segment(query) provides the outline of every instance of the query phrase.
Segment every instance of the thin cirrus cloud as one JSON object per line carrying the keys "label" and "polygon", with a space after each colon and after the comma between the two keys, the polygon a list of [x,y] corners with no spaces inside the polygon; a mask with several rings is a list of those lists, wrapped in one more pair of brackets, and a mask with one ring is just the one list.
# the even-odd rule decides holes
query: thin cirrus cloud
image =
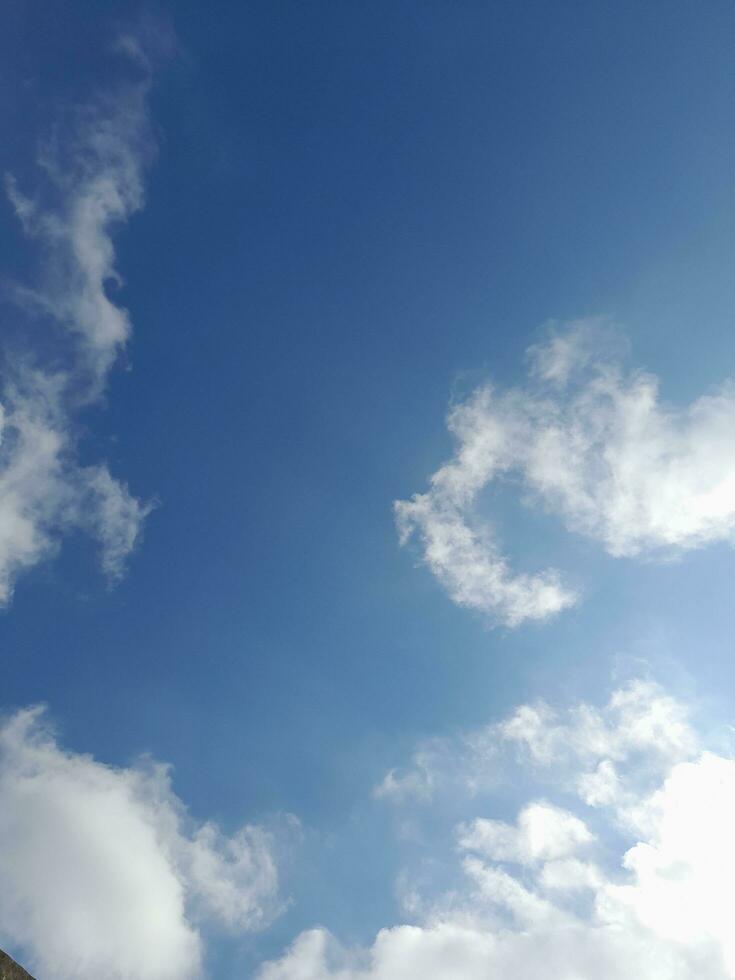
{"label": "thin cirrus cloud", "polygon": [[127,558],[135,546],[151,505],[133,497],[124,483],[112,476],[106,464],[80,465],[75,422],[80,411],[101,398],[109,372],[131,335],[129,313],[110,299],[109,289],[122,283],[116,267],[112,231],[143,206],[143,172],[153,153],[146,103],[151,77],[141,46],[131,41],[120,47],[120,54],[140,77],[98,97],[94,103],[69,110],[38,154],[39,186],[31,196],[12,175],[5,180],[8,198],[28,240],[38,249],[37,271],[33,285],[15,285],[8,290],[6,313],[14,327],[22,319],[22,339],[5,346],[0,375],[0,604],[9,602],[18,575],[54,553],[65,534],[80,528],[98,541],[103,574],[113,583],[123,575]]}
{"label": "thin cirrus cloud", "polygon": [[556,568],[533,574],[514,571],[490,528],[477,516],[479,495],[493,482],[511,476],[519,478],[525,501],[561,518],[567,529],[599,541],[612,557],[665,557],[732,537],[735,526],[735,387],[729,382],[680,409],[660,400],[657,377],[647,372],[625,369],[622,342],[602,319],[575,322],[551,331],[548,340],[528,349],[529,377],[524,388],[497,390],[485,384],[449,412],[448,426],[458,445],[453,458],[432,475],[428,491],[394,504],[401,542],[416,534],[422,542],[424,561],[457,604],[485,613],[494,622],[510,626],[551,616],[577,603],[578,595]]}
{"label": "thin cirrus cloud", "polygon": [[29,965],[48,980],[104,980],[110,978],[145,980],[193,980],[203,975],[204,929],[212,922],[238,933],[264,928],[279,910],[277,870],[272,837],[264,828],[247,825],[229,837],[213,823],[195,823],[171,788],[169,767],[146,759],[129,768],[112,768],[88,756],[63,750],[40,709],[33,707],[8,716],[0,726],[0,929],[3,946],[22,947]]}
{"label": "thin cirrus cloud", "polygon": [[[636,682],[615,692],[605,708],[584,704],[561,715],[545,705],[525,705],[503,722],[488,727],[483,735],[497,769],[499,756],[506,755],[512,784],[527,786],[529,797],[511,822],[476,814],[455,827],[458,884],[449,891],[418,900],[412,892],[404,923],[381,929],[370,948],[346,948],[322,927],[302,933],[280,959],[263,965],[258,980],[412,980],[429,976],[434,980],[487,980],[598,977],[613,980],[645,977],[649,980],[730,980],[735,974],[735,950],[730,911],[735,900],[735,849],[731,830],[735,816],[735,759],[728,753],[708,751],[687,719],[687,706],[649,683]],[[473,737],[454,745],[460,770],[482,761],[468,749]],[[441,792],[447,772],[434,772],[435,785]],[[433,802],[413,798],[411,806],[435,806]],[[469,809],[474,798],[469,791],[464,801]],[[674,728],[661,741],[669,720]]]}

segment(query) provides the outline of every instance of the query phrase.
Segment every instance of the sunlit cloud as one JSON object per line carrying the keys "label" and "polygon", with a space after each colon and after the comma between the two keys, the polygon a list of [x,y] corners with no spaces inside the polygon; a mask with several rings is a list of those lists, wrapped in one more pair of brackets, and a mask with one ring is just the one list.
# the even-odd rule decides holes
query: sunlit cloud
{"label": "sunlit cloud", "polygon": [[559,517],[568,530],[597,540],[614,557],[665,559],[716,541],[731,541],[735,527],[735,387],[728,382],[681,409],[661,401],[655,375],[624,367],[624,345],[605,321],[578,321],[551,331],[548,340],[528,349],[529,379],[524,388],[497,390],[486,384],[450,411],[447,424],[458,445],[454,457],[431,477],[429,490],[394,505],[402,543],[417,534],[422,543],[424,560],[457,604],[485,613],[492,621],[511,626],[548,617],[574,604],[579,597],[556,568],[533,573],[514,571],[500,547],[498,536],[479,516],[481,493],[493,482],[513,476],[520,480],[523,503]]}
{"label": "sunlit cloud", "polygon": [[[481,980],[599,977],[622,980],[637,976],[658,980],[727,980],[735,976],[735,948],[729,912],[735,899],[735,760],[727,753],[708,751],[687,718],[687,707],[650,683],[635,682],[615,692],[603,708],[584,703],[561,713],[544,704],[526,705],[481,732],[488,751],[476,753],[478,732],[445,744],[443,755],[463,773],[487,763],[529,795],[512,820],[494,818],[489,795],[474,796],[478,784],[489,785],[480,772],[464,786],[464,807],[475,814],[456,826],[454,840],[458,876],[451,890],[419,896],[410,888],[404,922],[382,929],[368,948],[347,948],[322,927],[303,932],[281,958],[264,965],[258,980],[411,980],[415,978]],[[443,792],[462,792],[450,769],[432,771],[435,795],[394,798],[397,806],[432,809]]]}
{"label": "sunlit cloud", "polygon": [[271,835],[262,827],[246,825],[230,837],[212,822],[196,823],[172,789],[169,767],[146,758],[129,768],[110,767],[91,757],[63,749],[42,713],[38,708],[19,711],[0,724],[0,936],[3,946],[23,949],[28,966],[50,980],[180,980],[202,976],[205,945],[202,930],[211,922],[240,933],[264,928],[280,909],[277,872]]}

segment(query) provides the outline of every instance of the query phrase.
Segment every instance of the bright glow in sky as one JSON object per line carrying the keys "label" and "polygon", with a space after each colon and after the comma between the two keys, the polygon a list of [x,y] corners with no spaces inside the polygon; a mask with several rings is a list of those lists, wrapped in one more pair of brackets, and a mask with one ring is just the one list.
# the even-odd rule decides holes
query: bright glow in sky
{"label": "bright glow in sky", "polygon": [[732,69],[735,10],[719,0],[681,7],[617,3],[286,3],[183,0],[155,5],[11,0],[0,15],[2,158],[0,397],[0,946],[46,980],[735,980],[735,849],[734,630],[735,514],[735,74]]}

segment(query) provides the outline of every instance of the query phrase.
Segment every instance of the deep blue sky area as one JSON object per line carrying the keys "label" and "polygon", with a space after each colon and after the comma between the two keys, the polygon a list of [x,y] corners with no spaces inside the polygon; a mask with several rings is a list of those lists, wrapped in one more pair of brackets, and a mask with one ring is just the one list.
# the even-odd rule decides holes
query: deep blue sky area
{"label": "deep blue sky area", "polygon": [[[560,563],[590,583],[582,605],[547,625],[490,630],[480,617],[454,606],[425,568],[415,545],[398,548],[391,503],[420,491],[453,447],[444,422],[450,399],[486,378],[511,386],[524,378],[524,352],[547,320],[606,314],[621,322],[630,337],[633,362],[661,375],[664,398],[683,403],[733,373],[735,288],[735,9],[730,3],[224,2],[185,0],[151,9],[128,3],[12,1],[4,9],[0,34],[0,167],[32,183],[35,149],[63,103],[85,100],[122,72],[109,46],[117,30],[145,15],[170,21],[180,48],[159,67],[150,106],[159,152],[146,177],[146,204],[116,238],[124,285],[114,295],[130,311],[135,334],[101,405],[85,411],[82,456],[103,457],[137,496],[158,501],[124,581],[110,592],[95,568],[93,546],[81,536],[67,540],[56,558],[22,577],[0,621],[3,706],[46,702],[68,746],[118,765],[146,751],[174,766],[174,788],[199,818],[217,818],[226,829],[285,810],[303,821],[302,861],[285,878],[296,902],[267,934],[211,954],[247,963],[281,948],[299,929],[327,920],[348,938],[365,940],[392,914],[388,827],[365,816],[371,787],[424,736],[450,733],[490,721],[543,687],[548,697],[602,695],[616,666],[646,658],[662,679],[686,688],[695,664],[701,689],[719,692],[735,681],[731,657],[733,552],[722,544],[664,567],[616,560],[508,496],[501,535],[516,560],[545,562],[550,540]],[[35,254],[5,204],[0,212],[0,258],[6,279],[26,274]],[[379,856],[358,862],[352,843]]]}

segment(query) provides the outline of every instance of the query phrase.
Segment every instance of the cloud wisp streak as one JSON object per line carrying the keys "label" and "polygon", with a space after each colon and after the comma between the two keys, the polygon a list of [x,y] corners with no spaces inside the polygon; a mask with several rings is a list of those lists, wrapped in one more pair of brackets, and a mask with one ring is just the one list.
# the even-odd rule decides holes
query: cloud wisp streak
{"label": "cloud wisp streak", "polygon": [[104,462],[89,466],[78,464],[78,412],[101,398],[109,372],[131,335],[129,313],[110,298],[110,290],[122,285],[115,263],[113,231],[143,205],[143,172],[153,152],[146,105],[151,75],[138,56],[135,70],[144,74],[97,98],[94,103],[71,110],[38,155],[39,187],[31,197],[11,175],[6,180],[7,195],[25,234],[38,254],[36,282],[10,288],[5,316],[22,319],[22,331],[15,330],[16,342],[6,344],[0,366],[0,604],[9,602],[17,575],[55,552],[63,535],[80,528],[99,542],[102,569],[111,583],[121,576],[151,506],[132,497],[125,483],[112,476]]}
{"label": "cloud wisp streak", "polygon": [[[424,896],[411,892],[404,923],[380,930],[370,948],[346,949],[323,927],[305,931],[279,960],[264,964],[258,980],[455,980],[484,980],[598,977],[615,980],[639,976],[657,980],[731,980],[735,975],[735,946],[730,921],[735,875],[735,852],[731,830],[735,814],[735,759],[727,753],[708,751],[687,719],[687,707],[648,682],[635,682],[615,692],[606,708],[583,704],[561,715],[544,704],[522,706],[506,720],[483,731],[484,756],[476,754],[478,733],[444,747],[447,759],[455,752],[455,769],[468,775],[464,800],[469,811],[482,774],[470,771],[484,762],[497,773],[502,756],[511,767],[505,774],[528,795],[513,820],[500,820],[485,813],[470,815],[455,828],[454,847],[458,862],[456,887]],[[457,796],[459,781],[447,769],[433,771],[434,790]],[[394,798],[401,808],[436,806],[423,795]]]}
{"label": "cloud wisp streak", "polygon": [[731,541],[735,530],[735,387],[729,382],[680,409],[661,402],[657,377],[641,370],[627,370],[613,332],[600,320],[573,322],[528,350],[529,375],[526,387],[504,391],[484,385],[450,411],[447,424],[458,445],[453,458],[431,477],[429,491],[394,504],[401,542],[416,534],[422,540],[424,561],[457,604],[485,613],[491,621],[509,626],[550,617],[574,604],[579,597],[555,568],[531,575],[513,571],[494,534],[478,516],[478,498],[491,483],[513,476],[519,480],[524,502],[561,518],[567,529],[599,541],[610,556],[666,558],[717,541]]}

